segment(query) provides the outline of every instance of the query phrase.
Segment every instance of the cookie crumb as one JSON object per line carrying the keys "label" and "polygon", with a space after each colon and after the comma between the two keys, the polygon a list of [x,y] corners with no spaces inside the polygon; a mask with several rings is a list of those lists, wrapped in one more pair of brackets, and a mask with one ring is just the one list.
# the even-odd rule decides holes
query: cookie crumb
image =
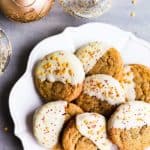
{"label": "cookie crumb", "polygon": [[4,131],[7,132],[8,132],[8,127],[4,127]]}
{"label": "cookie crumb", "polygon": [[136,16],[135,12],[131,12],[130,15],[131,17],[135,17]]}
{"label": "cookie crumb", "polygon": [[137,4],[137,0],[131,0],[131,2],[134,6],[135,5]]}

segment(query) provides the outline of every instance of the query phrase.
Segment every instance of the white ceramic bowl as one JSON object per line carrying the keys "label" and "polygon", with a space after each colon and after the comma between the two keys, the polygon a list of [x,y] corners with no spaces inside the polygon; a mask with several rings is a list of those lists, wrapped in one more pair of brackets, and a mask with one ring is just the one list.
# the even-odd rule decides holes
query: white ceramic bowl
{"label": "white ceramic bowl", "polygon": [[47,38],[35,46],[30,55],[26,71],[22,77],[17,81],[12,90],[10,94],[9,100],[9,104],[11,115],[13,119],[15,126],[15,135],[21,139],[24,149],[25,150],[44,150],[44,148],[39,145],[34,138],[32,132],[32,115],[36,108],[40,106],[42,102],[36,91],[34,86],[32,73],[35,63],[40,59],[47,54],[57,50],[63,50],[70,51],[74,52],[77,48],[84,44],[88,42],[97,40],[98,41],[104,41],[109,43],[118,49],[122,55],[123,59],[126,64],[131,63],[140,63],[145,65],[150,66],[150,45],[149,43],[137,38],[133,34],[124,31],[118,28],[111,25],[100,23],[91,23],[76,27],[68,27],[60,34]]}

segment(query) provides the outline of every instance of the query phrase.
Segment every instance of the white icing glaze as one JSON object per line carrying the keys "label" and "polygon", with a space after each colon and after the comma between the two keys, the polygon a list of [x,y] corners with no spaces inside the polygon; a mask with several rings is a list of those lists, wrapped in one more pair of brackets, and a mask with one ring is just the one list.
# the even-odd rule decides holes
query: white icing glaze
{"label": "white icing glaze", "polygon": [[131,101],[133,102],[128,102],[124,104],[123,104],[117,108],[116,112],[114,113],[109,121],[108,126],[109,124],[108,128],[127,128],[125,129],[136,128],[141,127],[145,125],[149,126],[150,124],[150,104],[145,102],[139,101]]}
{"label": "white icing glaze", "polygon": [[125,91],[125,94],[127,101],[131,101],[135,100],[136,96],[135,88],[135,84],[133,78],[134,80],[134,74],[131,70],[131,67],[127,65],[125,67],[124,65],[123,79],[121,83]]}
{"label": "white icing glaze", "polygon": [[38,109],[37,110],[34,115],[33,122],[33,126],[34,134],[38,142],[42,145],[47,148],[52,148],[57,144],[59,139],[59,135],[61,131],[65,121],[65,107],[67,106],[67,102],[63,101],[59,101],[55,102],[51,102],[44,105]]}
{"label": "white icing glaze", "polygon": [[94,96],[102,101],[106,101],[110,104],[112,105],[119,104],[125,102],[125,96],[124,91],[120,84],[117,80],[112,77],[108,75],[100,74],[96,74],[98,75],[93,75],[86,78],[84,84],[84,93],[90,96]]}
{"label": "white icing glaze", "polygon": [[106,52],[107,51],[111,48],[109,45],[103,42],[92,42],[88,44],[89,45],[84,46],[77,50],[76,54],[78,58],[79,58],[83,65],[85,72],[86,73],[87,73],[93,68],[96,63]]}
{"label": "white icing glaze", "polygon": [[82,135],[89,139],[101,150],[111,150],[112,144],[107,138],[106,129],[106,123],[105,119],[102,115],[95,113],[82,113],[84,114],[77,115],[76,118],[76,124],[77,128]]}
{"label": "white icing glaze", "polygon": [[36,69],[36,76],[42,81],[48,80],[48,81],[52,82],[59,81],[64,83],[69,83],[73,85],[74,85],[82,83],[85,77],[84,69],[83,68],[82,64],[78,58],[73,54],[69,52],[59,51],[52,53],[43,58],[39,63]]}

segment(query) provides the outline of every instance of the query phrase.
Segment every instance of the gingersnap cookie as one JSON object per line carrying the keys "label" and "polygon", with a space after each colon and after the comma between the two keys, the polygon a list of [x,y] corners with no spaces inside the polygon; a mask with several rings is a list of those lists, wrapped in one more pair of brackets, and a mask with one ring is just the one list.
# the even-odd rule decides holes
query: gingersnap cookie
{"label": "gingersnap cookie", "polygon": [[122,85],[125,90],[126,98],[127,101],[140,100],[150,103],[150,68],[147,67],[143,65],[137,64],[132,64],[130,65],[126,65],[124,68],[122,82],[121,80]]}
{"label": "gingersnap cookie", "polygon": [[139,101],[134,101],[132,102],[128,102],[125,104],[123,104],[117,108],[116,112],[113,114],[108,122],[108,130],[109,136],[113,143],[117,145],[118,146],[120,150],[146,150],[144,149],[150,146],[150,104],[145,102]]}
{"label": "gingersnap cookie", "polygon": [[106,123],[105,119],[102,115],[95,113],[84,113],[76,116],[76,118],[71,120],[68,124],[64,130],[63,134],[62,143],[64,150],[98,150],[96,149],[105,150],[111,150],[112,146],[112,143],[107,139],[106,128]]}
{"label": "gingersnap cookie", "polygon": [[61,145],[59,142],[59,137],[64,124],[66,121],[77,114],[81,113],[83,112],[80,107],[79,107],[74,104],[68,103],[65,101],[58,101],[54,102],[50,102],[44,105],[37,109],[33,117],[33,132],[35,137],[39,144],[40,144],[46,148],[50,148],[53,150],[62,150]]}
{"label": "gingersnap cookie", "polygon": [[82,64],[78,58],[73,54],[69,52],[61,51],[57,51],[46,56],[38,63],[35,69],[35,81],[36,87],[38,91],[43,98],[48,101],[55,100],[63,99],[64,100],[71,101],[78,97],[82,90],[82,86],[85,76],[84,70]]}
{"label": "gingersnap cookie", "polygon": [[78,105],[85,111],[90,112],[94,112],[102,114],[106,116],[109,116],[114,110],[118,105],[125,102],[125,96],[124,91],[119,82],[119,81],[108,75],[100,74],[96,74],[98,75],[94,75],[86,77],[84,84],[83,90],[80,96],[77,98],[76,103]]}
{"label": "gingersnap cookie", "polygon": [[80,60],[83,64],[84,69],[87,75],[100,74],[107,74],[112,76],[117,79],[121,79],[122,75],[123,66],[123,62],[120,54],[117,50],[108,44],[107,44],[103,42],[92,42],[80,48],[76,51],[76,55]]}

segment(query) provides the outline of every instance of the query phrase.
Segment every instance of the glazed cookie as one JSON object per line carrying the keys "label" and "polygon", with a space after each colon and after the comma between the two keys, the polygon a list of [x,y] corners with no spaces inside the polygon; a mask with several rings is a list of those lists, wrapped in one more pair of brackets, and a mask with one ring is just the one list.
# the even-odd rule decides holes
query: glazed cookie
{"label": "glazed cookie", "polygon": [[82,65],[78,58],[73,54],[69,52],[59,51],[52,53],[43,58],[38,64],[35,69],[35,81],[36,87],[40,94],[44,99],[48,101],[55,100],[63,99],[64,100],[71,101],[78,97],[80,93],[82,90],[82,86],[85,76],[84,70]]}
{"label": "glazed cookie", "polygon": [[107,44],[102,42],[92,42],[80,48],[76,51],[76,56],[80,59],[83,64],[84,69],[87,75],[98,74],[107,74],[112,76],[117,79],[121,79],[122,75],[123,66],[123,62],[119,52],[114,48]]}
{"label": "glazed cookie", "polygon": [[150,68],[147,67],[143,65],[137,64],[133,64],[131,65],[127,65],[124,67],[123,80],[121,82],[125,90],[126,98],[127,101],[132,101],[136,99],[144,101],[150,103]]}
{"label": "glazed cookie", "polygon": [[134,101],[132,102],[128,102],[125,104],[123,104],[117,108],[116,112],[113,114],[108,122],[108,131],[110,139],[118,146],[120,150],[146,150],[144,149],[150,146],[150,104],[140,101]]}
{"label": "glazed cookie", "polygon": [[90,112],[95,112],[100,113],[106,116],[109,116],[114,110],[118,105],[125,102],[125,96],[124,91],[120,84],[117,80],[112,77],[108,75],[100,74],[95,75],[89,76],[85,79],[83,91],[79,97],[77,98],[76,103],[78,105],[85,111]]}
{"label": "glazed cookie", "polygon": [[102,115],[95,113],[82,113],[84,114],[77,115],[75,119],[70,121],[64,130],[63,134],[62,143],[64,150],[98,150],[96,149],[105,150],[111,150],[112,146],[112,143],[107,139],[106,128],[106,123],[105,119]]}
{"label": "glazed cookie", "polygon": [[35,137],[39,144],[40,144],[46,148],[50,148],[53,150],[57,150],[61,149],[61,147],[59,143],[59,139],[61,131],[65,122],[69,119],[77,114],[84,112],[79,108],[79,107],[74,104],[68,103],[65,101],[58,101],[54,102],[50,102],[37,109],[33,117],[33,132]]}

